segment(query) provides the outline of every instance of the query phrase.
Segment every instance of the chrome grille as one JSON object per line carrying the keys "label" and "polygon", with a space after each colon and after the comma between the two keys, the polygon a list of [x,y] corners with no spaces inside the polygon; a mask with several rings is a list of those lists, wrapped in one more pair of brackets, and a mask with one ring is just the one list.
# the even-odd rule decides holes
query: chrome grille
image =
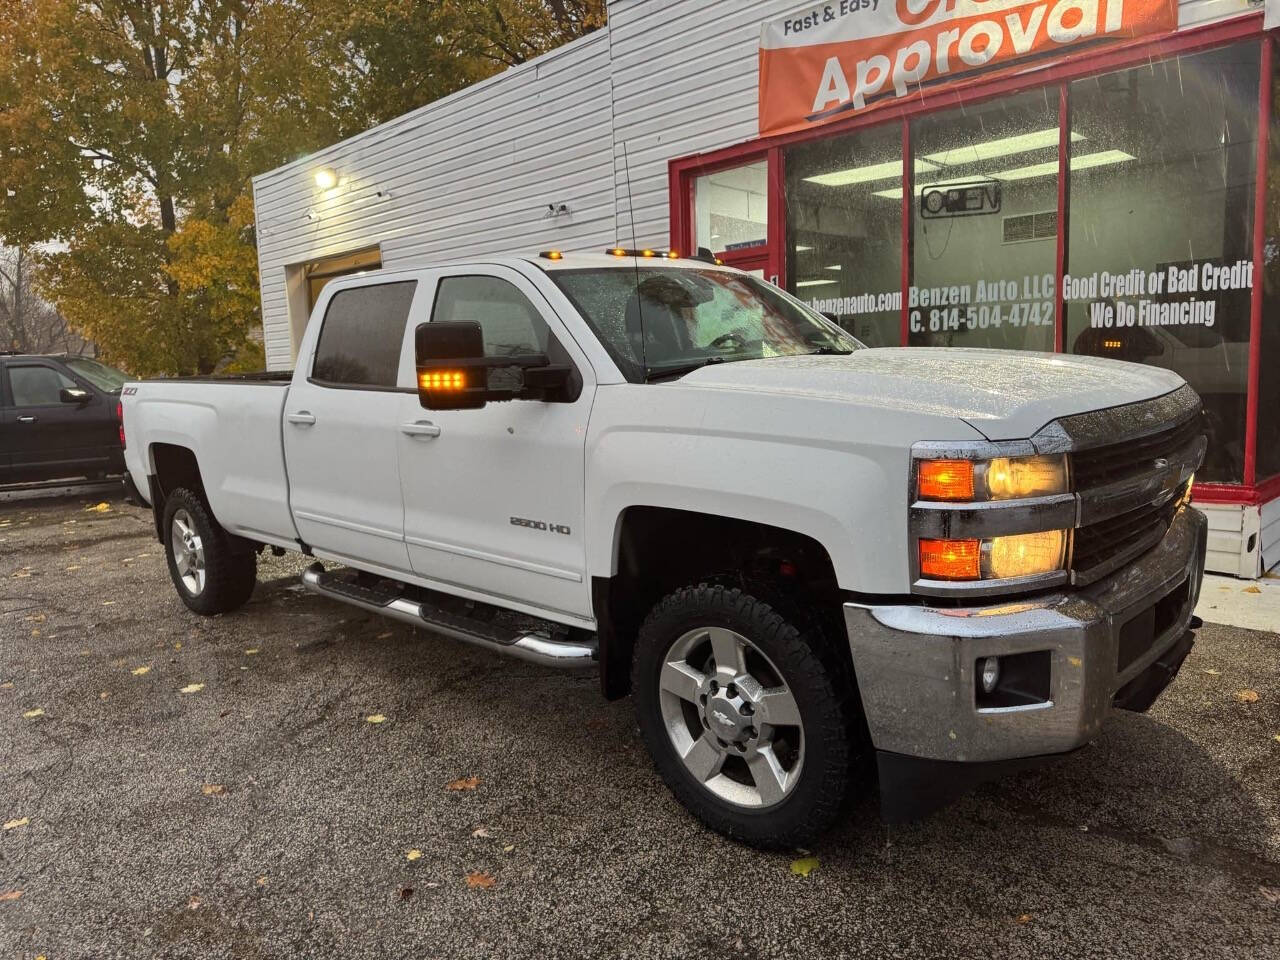
{"label": "chrome grille", "polygon": [[1073,491],[1081,498],[1083,524],[1075,530],[1071,566],[1073,583],[1083,585],[1094,582],[1155,546],[1165,536],[1191,484],[1186,475],[1198,462],[1205,429],[1198,403],[1190,414],[1180,417],[1177,422],[1151,433],[1077,450],[1071,454]]}
{"label": "chrome grille", "polygon": [[1156,459],[1179,451],[1205,430],[1201,417],[1197,415],[1154,434],[1077,452],[1072,456],[1073,488],[1078,491],[1100,486],[1146,471]]}
{"label": "chrome grille", "polygon": [[1178,496],[1163,504],[1148,504],[1099,522],[1078,528],[1075,532],[1072,559],[1073,580],[1080,585],[1090,583],[1160,542],[1170,527],[1187,484],[1183,484]]}

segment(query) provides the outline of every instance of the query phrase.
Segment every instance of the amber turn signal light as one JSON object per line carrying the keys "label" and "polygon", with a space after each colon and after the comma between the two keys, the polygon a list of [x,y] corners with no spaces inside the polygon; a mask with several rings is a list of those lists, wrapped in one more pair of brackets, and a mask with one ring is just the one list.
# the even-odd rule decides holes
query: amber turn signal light
{"label": "amber turn signal light", "polygon": [[945,580],[976,580],[980,578],[981,568],[981,552],[980,541],[976,539],[951,540],[947,539],[920,539],[919,544],[919,563],[921,576],[928,579]]}
{"label": "amber turn signal light", "polygon": [[422,390],[442,390],[446,391],[457,390],[462,390],[466,388],[466,377],[462,371],[427,371],[419,374],[419,385]]}
{"label": "amber turn signal light", "polygon": [[935,501],[969,501],[974,499],[974,466],[972,461],[964,460],[922,460],[919,465],[917,494],[919,499]]}

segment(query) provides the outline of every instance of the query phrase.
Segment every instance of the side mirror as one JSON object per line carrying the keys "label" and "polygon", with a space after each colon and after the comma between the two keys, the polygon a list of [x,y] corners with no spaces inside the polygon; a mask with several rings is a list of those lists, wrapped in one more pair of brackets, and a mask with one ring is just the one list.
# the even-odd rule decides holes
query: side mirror
{"label": "side mirror", "polygon": [[90,401],[91,395],[88,391],[81,388],[62,388],[59,394],[59,398],[62,403],[69,403],[84,404]]}
{"label": "side mirror", "polygon": [[415,356],[420,404],[427,410],[481,409],[487,401],[487,367],[485,363],[482,330],[478,322],[429,322],[418,325],[415,332]]}
{"label": "side mirror", "polygon": [[[447,322],[436,321],[418,325],[415,332],[415,359],[420,405],[428,410],[481,409],[488,403],[520,399],[535,400],[573,399],[573,368],[568,365],[551,365],[544,354],[485,357],[482,329],[477,321]],[[490,371],[500,371],[503,375],[490,378]]]}

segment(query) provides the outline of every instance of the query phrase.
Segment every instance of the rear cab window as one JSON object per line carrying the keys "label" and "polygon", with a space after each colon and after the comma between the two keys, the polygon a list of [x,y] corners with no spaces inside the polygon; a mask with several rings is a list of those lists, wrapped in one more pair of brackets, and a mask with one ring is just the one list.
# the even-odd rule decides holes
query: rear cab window
{"label": "rear cab window", "polygon": [[325,312],[309,380],[321,386],[389,390],[396,389],[401,351],[417,281],[411,280],[367,285],[337,291],[331,298]]}

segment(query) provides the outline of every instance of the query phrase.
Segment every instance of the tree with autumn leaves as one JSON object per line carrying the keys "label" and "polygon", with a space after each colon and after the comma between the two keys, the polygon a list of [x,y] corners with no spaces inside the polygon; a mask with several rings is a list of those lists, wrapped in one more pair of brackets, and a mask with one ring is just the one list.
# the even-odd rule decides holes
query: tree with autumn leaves
{"label": "tree with autumn leaves", "polygon": [[414,108],[603,25],[603,0],[97,0],[0,0],[0,244],[34,252],[36,286],[79,334],[98,343],[104,358],[140,375],[206,373],[216,369],[260,367],[263,356],[252,334],[261,326],[250,177]]}

